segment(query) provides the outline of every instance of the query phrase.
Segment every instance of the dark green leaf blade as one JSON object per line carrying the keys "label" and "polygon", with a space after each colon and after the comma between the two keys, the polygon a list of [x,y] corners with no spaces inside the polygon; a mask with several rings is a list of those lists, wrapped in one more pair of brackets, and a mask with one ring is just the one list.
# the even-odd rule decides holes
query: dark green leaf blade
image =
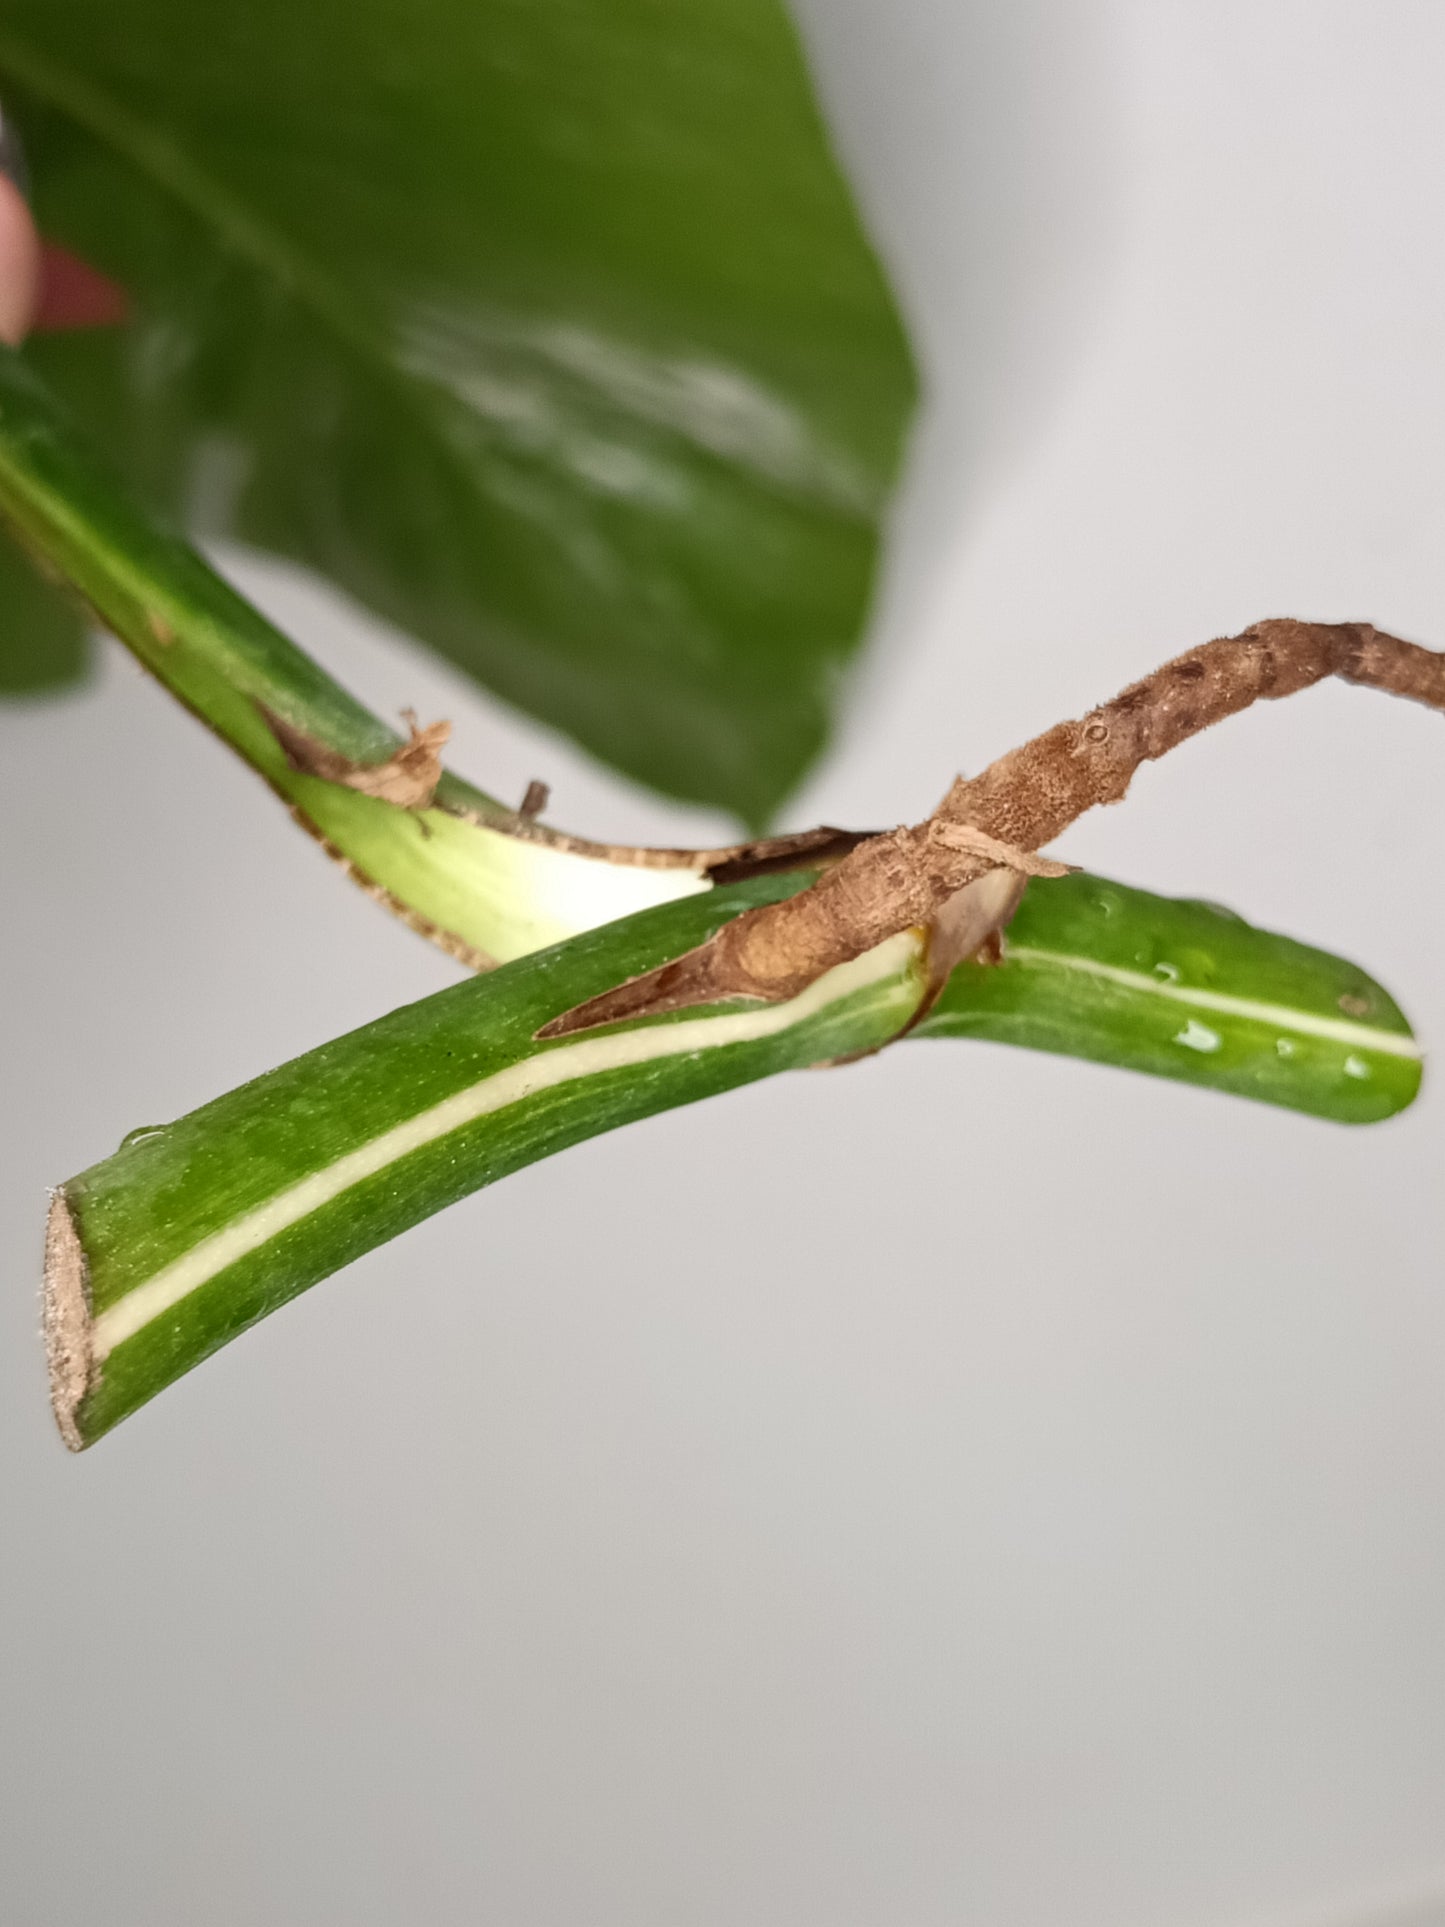
{"label": "dark green leaf blade", "polygon": [[176,0],[13,0],[0,27],[0,76],[22,114],[45,225],[131,289],[137,314],[127,329],[38,342],[35,358],[152,498],[311,564],[632,776],[762,822],[816,754],[865,615],[879,528],[914,390],[907,350],[888,295],[827,149],[790,27],[775,0],[550,0],[546,6],[489,0],[259,0],[221,12]]}

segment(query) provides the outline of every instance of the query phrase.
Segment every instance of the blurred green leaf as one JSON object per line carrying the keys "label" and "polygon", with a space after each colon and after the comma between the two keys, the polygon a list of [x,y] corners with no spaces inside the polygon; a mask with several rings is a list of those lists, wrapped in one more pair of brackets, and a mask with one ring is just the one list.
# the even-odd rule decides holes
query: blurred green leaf
{"label": "blurred green leaf", "polygon": [[37,340],[29,353],[152,502],[208,534],[225,530],[314,566],[520,705],[644,782],[763,822],[818,752],[867,608],[879,529],[914,391],[906,340],[819,123],[791,26],[770,0],[255,0],[215,9],[184,0],[9,0],[0,27],[0,83],[26,134],[42,225],[131,290],[136,312],[127,327]]}
{"label": "blurred green leaf", "polygon": [[88,625],[81,610],[67,594],[43,578],[32,563],[9,536],[0,531],[0,696],[41,693],[79,680],[89,665]]}

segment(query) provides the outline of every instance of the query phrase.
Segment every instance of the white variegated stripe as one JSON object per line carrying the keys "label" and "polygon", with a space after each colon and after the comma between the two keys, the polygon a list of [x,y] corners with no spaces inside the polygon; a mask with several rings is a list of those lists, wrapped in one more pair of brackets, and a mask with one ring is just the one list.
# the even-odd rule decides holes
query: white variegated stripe
{"label": "white variegated stripe", "polygon": [[220,1273],[354,1186],[452,1132],[547,1089],[612,1070],[780,1035],[871,986],[892,989],[903,1022],[922,985],[915,968],[921,957],[921,938],[909,931],[825,975],[792,1001],[579,1040],[538,1052],[446,1098],[304,1178],[210,1236],[141,1283],[94,1319],[91,1354],[97,1363]]}
{"label": "white variegated stripe", "polygon": [[1180,984],[1147,974],[1076,956],[1009,944],[1006,953],[1011,962],[1031,963],[1081,974],[1117,984],[1137,994],[1150,994],[1195,1009],[1201,1009],[1332,1042],[1353,1050],[1365,1049],[1384,1054],[1417,1060],[1423,1055],[1419,1043],[1409,1035],[1387,1032],[1344,1018],[1333,1018],[1295,1008]]}

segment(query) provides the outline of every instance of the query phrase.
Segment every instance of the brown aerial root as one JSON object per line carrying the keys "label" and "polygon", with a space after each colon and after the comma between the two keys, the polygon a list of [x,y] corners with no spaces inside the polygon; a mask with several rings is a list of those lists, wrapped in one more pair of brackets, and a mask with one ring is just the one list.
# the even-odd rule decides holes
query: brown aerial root
{"label": "brown aerial root", "polygon": [[[943,937],[950,922],[956,926],[950,947],[956,956],[962,930],[975,951],[1008,919],[1026,876],[1060,872],[1036,853],[1089,809],[1122,800],[1138,768],[1257,701],[1280,699],[1333,676],[1445,710],[1445,655],[1385,634],[1367,623],[1324,624],[1278,617],[1188,651],[1080,719],[1062,723],[999,758],[976,778],[956,780],[934,813],[923,822],[863,840],[798,896],[744,912],[689,954],[567,1011],[537,1033],[544,1038],[570,1035],[609,1023],[735,997],[781,1002],[798,994],[820,976],[913,925]],[[1015,886],[998,892],[999,915],[982,931],[974,898],[966,915],[957,914],[959,894],[999,869],[1014,875]]]}

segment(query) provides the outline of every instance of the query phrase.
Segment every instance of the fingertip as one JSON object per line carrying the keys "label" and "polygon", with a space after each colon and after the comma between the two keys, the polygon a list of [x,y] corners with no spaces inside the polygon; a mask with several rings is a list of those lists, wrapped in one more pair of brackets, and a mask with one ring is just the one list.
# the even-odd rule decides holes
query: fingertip
{"label": "fingertip", "polygon": [[12,346],[20,344],[35,317],[40,291],[40,243],[27,203],[12,179],[0,174],[0,341]]}

